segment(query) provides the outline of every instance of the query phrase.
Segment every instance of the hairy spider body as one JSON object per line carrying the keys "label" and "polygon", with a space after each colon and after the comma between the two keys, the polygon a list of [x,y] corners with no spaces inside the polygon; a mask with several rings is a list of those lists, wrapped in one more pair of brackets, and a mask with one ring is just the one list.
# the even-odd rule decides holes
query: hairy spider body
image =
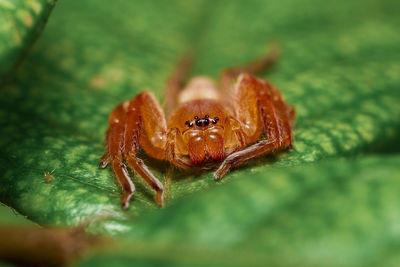
{"label": "hairy spider body", "polygon": [[[251,73],[256,73],[276,62],[276,53],[271,53],[266,57],[243,66],[229,69],[222,72],[218,86],[208,77],[196,77],[190,80],[184,89],[180,90],[187,72],[189,61],[186,57],[167,81],[164,109],[169,116],[166,120],[163,110],[156,99],[148,92],[143,92],[132,99],[118,105],[112,112],[109,118],[109,126],[106,136],[106,146],[107,150],[99,165],[104,168],[110,162],[123,191],[121,201],[123,208],[127,208],[135,189],[123,160],[155,190],[155,202],[161,206],[163,202],[163,185],[136,155],[140,146],[151,157],[162,160],[167,160],[176,166],[182,168],[200,167],[206,169],[221,164],[214,175],[215,179],[221,179],[230,169],[251,158],[280,149],[288,148],[292,142],[292,124],[295,114],[294,108],[283,101],[280,91],[268,81],[254,77]],[[266,139],[259,140],[263,132],[265,131]]]}

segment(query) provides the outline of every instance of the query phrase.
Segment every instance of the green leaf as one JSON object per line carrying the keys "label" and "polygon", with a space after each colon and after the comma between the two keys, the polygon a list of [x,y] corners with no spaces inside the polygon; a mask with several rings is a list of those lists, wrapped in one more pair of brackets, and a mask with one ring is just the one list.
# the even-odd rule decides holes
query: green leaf
{"label": "green leaf", "polygon": [[[383,153],[399,153],[400,113],[400,66],[399,3],[393,0],[337,1],[328,4],[317,0],[283,1],[129,1],[117,0],[112,3],[87,0],[59,2],[43,34],[19,68],[0,89],[0,199],[39,224],[74,225],[89,221],[91,231],[107,234],[125,233],[132,239],[161,245],[158,251],[176,241],[193,245],[204,251],[215,246],[225,246],[249,253],[258,247],[271,256],[271,263],[299,251],[297,259],[315,264],[317,258],[325,262],[333,258],[324,249],[340,252],[342,247],[348,264],[362,259],[374,246],[362,247],[352,256],[347,254],[347,233],[358,235],[356,225],[365,224],[365,231],[379,232],[386,224],[368,224],[367,215],[385,209],[386,214],[397,214],[391,199],[382,200],[382,207],[363,206],[367,192],[357,191],[357,169],[368,166],[369,159],[345,164],[350,159],[376,154],[367,170],[379,169],[385,179],[379,181],[391,197],[396,191],[396,177],[384,170],[394,171],[399,157],[386,158]],[[161,100],[163,84],[179,58],[188,50],[192,50],[196,58],[193,74],[216,77],[222,68],[248,61],[263,54],[268,44],[277,40],[282,45],[283,57],[273,71],[263,76],[278,86],[288,102],[295,106],[297,112],[294,149],[273,157],[262,157],[234,170],[220,184],[213,181],[211,172],[194,173],[171,169],[168,164],[144,157],[153,172],[166,183],[168,207],[160,211],[154,203],[152,193],[136,175],[132,174],[137,189],[129,211],[122,211],[119,204],[120,192],[111,170],[98,170],[98,161],[104,150],[103,142],[109,113],[119,103],[148,88]],[[358,200],[347,221],[343,219],[347,202],[341,199],[339,184],[345,184],[347,200]],[[325,225],[315,231],[318,220],[343,222],[330,234]],[[362,231],[360,240],[352,239],[349,244],[360,245],[371,236]],[[375,243],[378,248],[389,246],[390,232],[386,230],[383,243]],[[303,221],[298,211],[307,212],[309,205],[313,207]],[[9,61],[1,59],[0,66],[10,65]],[[344,235],[337,240],[332,237],[336,233]],[[318,240],[326,241],[322,249]],[[335,162],[326,165],[322,160]],[[308,162],[316,166],[304,167]],[[53,179],[45,179],[50,173]]]}
{"label": "green leaf", "polygon": [[319,266],[322,262],[324,266],[358,266],[375,265],[386,266],[399,261],[400,234],[399,230],[400,212],[398,208],[400,196],[395,188],[400,188],[400,155],[368,157],[356,160],[337,160],[286,169],[271,169],[267,177],[262,170],[253,171],[251,177],[244,177],[222,187],[215,187],[205,192],[197,193],[161,211],[157,211],[147,215],[137,223],[133,232],[111,249],[98,251],[84,259],[79,265],[86,266],[107,266],[111,265],[146,264],[167,263],[172,266],[188,264],[194,262],[201,266],[210,265],[261,266]]}
{"label": "green leaf", "polygon": [[29,220],[11,208],[6,206],[6,205],[0,203],[0,228],[1,226],[14,225],[33,225],[32,221]]}
{"label": "green leaf", "polygon": [[54,5],[56,0],[1,0],[0,3],[0,82],[4,79],[5,75],[9,72],[11,67],[16,66],[19,61],[33,42],[39,35]]}

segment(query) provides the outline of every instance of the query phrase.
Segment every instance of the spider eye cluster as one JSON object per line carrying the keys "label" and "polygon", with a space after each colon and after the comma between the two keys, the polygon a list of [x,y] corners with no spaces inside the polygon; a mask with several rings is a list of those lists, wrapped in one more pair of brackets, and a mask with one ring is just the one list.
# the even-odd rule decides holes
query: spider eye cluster
{"label": "spider eye cluster", "polygon": [[190,127],[193,127],[194,125],[194,124],[199,127],[206,126],[208,126],[210,123],[215,124],[217,123],[219,119],[218,117],[214,117],[213,119],[210,119],[209,115],[205,115],[205,117],[204,118],[200,118],[197,116],[194,117],[194,121],[187,121],[184,123]]}

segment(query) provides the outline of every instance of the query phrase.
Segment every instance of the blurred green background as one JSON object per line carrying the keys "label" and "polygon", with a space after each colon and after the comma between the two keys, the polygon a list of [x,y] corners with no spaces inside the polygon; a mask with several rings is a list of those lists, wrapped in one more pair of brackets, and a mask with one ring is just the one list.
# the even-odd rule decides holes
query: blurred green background
{"label": "blurred green background", "polygon": [[[396,265],[400,259],[400,195],[400,143],[400,2],[393,0],[341,0],[330,2],[317,0],[247,1],[199,1],[100,1],[0,0],[0,200],[39,225],[73,226],[85,224],[89,232],[112,236],[118,242],[105,251],[94,251],[78,263],[82,265],[140,264],[201,265],[259,265],[338,266]],[[127,212],[122,211],[119,204],[120,192],[110,169],[98,170],[98,161],[104,150],[103,140],[109,114],[114,106],[144,90],[151,90],[162,102],[164,82],[185,51],[193,51],[195,59],[192,75],[207,75],[217,79],[220,69],[248,61],[264,54],[269,43],[278,42],[282,47],[282,58],[272,71],[262,75],[279,87],[287,101],[295,106],[297,114],[293,149],[274,157],[266,156],[252,161],[233,171],[220,183],[213,182],[212,172],[193,173],[171,168],[167,163],[156,161],[144,156],[151,169],[166,184],[168,205],[160,211],[154,203],[153,194],[136,175],[130,173],[138,189]]]}

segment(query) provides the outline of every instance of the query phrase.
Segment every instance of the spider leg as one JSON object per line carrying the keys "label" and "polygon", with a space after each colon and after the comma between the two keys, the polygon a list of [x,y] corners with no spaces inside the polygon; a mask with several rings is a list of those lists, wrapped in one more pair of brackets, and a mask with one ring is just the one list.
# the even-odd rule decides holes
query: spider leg
{"label": "spider leg", "polygon": [[124,140],[125,158],[129,166],[155,191],[155,200],[158,205],[163,206],[163,185],[148,168],[142,160],[136,156],[139,146],[140,145],[148,154],[154,158],[161,159],[165,159],[166,129],[166,125],[164,113],[155,98],[149,92],[144,92],[132,99],[129,105],[126,115],[126,126]]}
{"label": "spider leg", "polygon": [[238,75],[242,73],[257,74],[273,66],[277,61],[279,57],[280,53],[280,47],[276,44],[274,44],[269,47],[268,52],[265,56],[254,60],[248,63],[234,67],[229,68],[221,72],[219,80],[220,88],[224,91],[229,90],[235,82]]}
{"label": "spider leg", "polygon": [[[260,129],[264,128],[267,138],[256,143],[243,150],[233,153],[227,157],[214,174],[215,179],[219,180],[232,168],[250,159],[272,151],[289,147],[292,142],[292,136],[291,125],[295,115],[294,108],[284,102],[279,92],[272,84],[267,81],[257,79],[247,74],[240,74],[236,89],[236,93],[239,97],[243,91],[247,93],[242,95],[245,99],[238,99],[238,101],[246,101],[257,104],[255,106],[249,105],[238,105],[238,117],[242,122],[244,131],[251,141],[258,139],[261,133]],[[256,125],[256,127],[250,128],[251,124]],[[251,116],[256,112],[256,118]],[[251,117],[243,117],[244,114]],[[250,92],[253,94],[248,94]]]}
{"label": "spider leg", "polygon": [[112,167],[117,179],[117,180],[122,188],[122,192],[121,203],[123,208],[127,208],[130,199],[134,193],[135,187],[130,178],[128,172],[124,163],[123,162],[123,141],[125,128],[126,110],[126,102],[118,105],[112,112],[109,119],[109,129],[107,130],[106,141],[107,151],[101,159],[100,167],[106,166],[106,163],[111,162]]}
{"label": "spider leg", "polygon": [[179,61],[177,66],[173,72],[167,80],[164,90],[164,109],[166,114],[170,114],[176,106],[177,102],[177,98],[179,91],[182,87],[189,72],[191,64],[192,64],[193,58],[190,54],[187,54]]}
{"label": "spider leg", "polygon": [[157,179],[140,158],[135,157],[137,156],[127,155],[126,159],[130,167],[135,170],[135,172],[139,174],[139,175],[155,192],[155,202],[160,206],[164,205],[163,204],[163,186],[161,182]]}
{"label": "spider leg", "polygon": [[[100,159],[99,167],[102,168],[108,167],[107,166],[110,162],[110,156],[108,151],[108,149]],[[106,148],[108,145],[108,141],[110,132],[109,128],[106,133],[105,144]]]}
{"label": "spider leg", "polygon": [[106,168],[110,162],[110,159],[108,154],[104,154],[100,159],[100,163],[99,166],[101,168]]}
{"label": "spider leg", "polygon": [[107,151],[101,159],[100,167],[105,167],[109,161],[111,162],[115,175],[123,190],[121,201],[122,206],[125,210],[129,205],[129,201],[133,194],[135,188],[130,178],[126,167],[123,161],[124,157],[128,164],[155,192],[155,201],[160,207],[163,203],[163,184],[154,176],[141,159],[136,156],[139,146],[143,148],[149,156],[158,159],[165,159],[166,131],[166,124],[164,115],[158,103],[152,95],[147,92],[145,92],[138,95],[129,102],[122,103],[115,108],[111,114],[109,120],[109,128],[106,135],[106,143]]}

